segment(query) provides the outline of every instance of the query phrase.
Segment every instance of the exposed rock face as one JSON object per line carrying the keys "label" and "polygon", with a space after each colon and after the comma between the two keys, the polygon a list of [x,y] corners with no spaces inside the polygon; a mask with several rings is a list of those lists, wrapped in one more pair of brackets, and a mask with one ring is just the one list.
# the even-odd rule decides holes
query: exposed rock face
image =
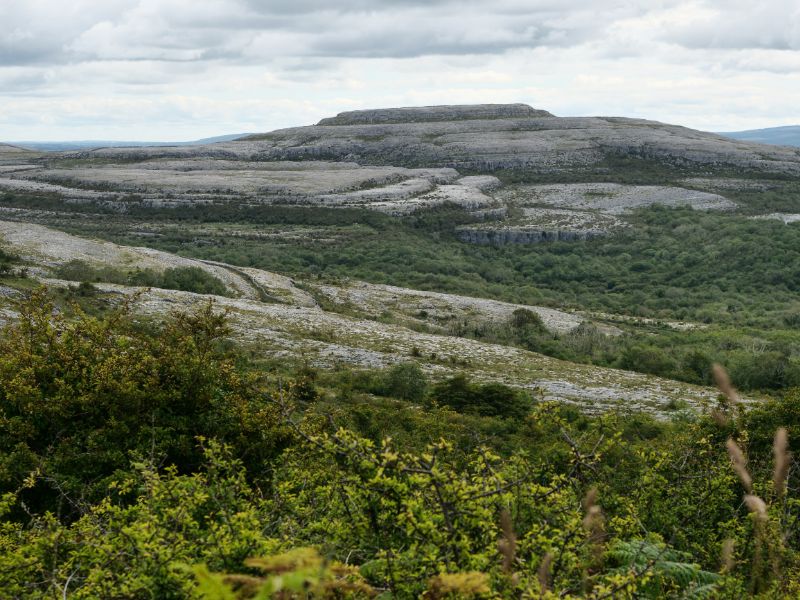
{"label": "exposed rock face", "polygon": [[389,164],[401,166],[436,166],[492,172],[505,169],[526,169],[540,172],[596,167],[611,157],[632,158],[696,166],[730,167],[786,173],[800,173],[800,149],[746,143],[680,127],[642,120],[609,118],[561,118],[549,116],[396,123],[325,125],[282,130],[248,139],[268,142],[261,156],[269,160],[353,160],[362,164]]}
{"label": "exposed rock face", "polygon": [[538,110],[524,104],[484,104],[480,105],[453,105],[362,110],[343,112],[333,117],[320,120],[318,126],[341,125],[385,124],[390,123],[408,123],[486,119],[553,117],[552,113],[542,110]]}
{"label": "exposed rock face", "polygon": [[506,200],[512,200],[520,206],[549,206],[558,208],[584,211],[589,210],[611,215],[624,213],[634,209],[654,205],[677,207],[684,206],[699,210],[733,210],[736,204],[721,195],[672,186],[652,186],[626,185],[607,183],[577,183],[575,184],[523,185],[508,187],[497,195]]}
{"label": "exposed rock face", "polygon": [[301,160],[353,161],[363,165],[388,165],[408,167],[448,167],[489,172],[507,169],[524,169],[536,172],[566,171],[602,167],[609,158],[632,158],[715,169],[722,167],[786,174],[800,174],[800,149],[745,142],[677,126],[639,119],[592,117],[559,118],[524,105],[451,106],[355,111],[320,121],[319,125],[284,129],[248,137],[241,140],[193,147],[115,148],[67,154],[74,157],[102,157],[127,159],[207,157],[255,161]]}
{"label": "exposed rock face", "polygon": [[764,219],[779,220],[788,225],[789,224],[794,223],[800,221],[800,214],[788,213],[771,213],[769,214],[756,216],[750,218],[755,219]]}

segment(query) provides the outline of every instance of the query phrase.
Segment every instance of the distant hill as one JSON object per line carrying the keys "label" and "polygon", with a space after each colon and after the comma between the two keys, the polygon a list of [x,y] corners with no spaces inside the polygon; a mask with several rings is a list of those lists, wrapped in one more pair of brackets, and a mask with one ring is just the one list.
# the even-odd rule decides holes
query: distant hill
{"label": "distant hill", "polygon": [[0,153],[7,154],[12,153],[16,153],[25,152],[26,150],[20,147],[4,143],[0,143]]}
{"label": "distant hill", "polygon": [[10,143],[23,148],[40,151],[59,151],[84,150],[98,148],[112,148],[166,146],[190,146],[232,141],[251,134],[242,133],[224,135],[191,141],[179,142],[120,141],[96,140],[61,141],[16,141]]}
{"label": "distant hill", "polygon": [[[504,171],[508,177],[540,177],[568,179],[594,171],[603,172],[616,168],[632,180],[652,180],[652,175],[642,172],[648,169],[678,169],[685,173],[708,166],[736,171],[800,174],[800,148],[765,145],[649,120],[615,117],[559,117],[521,103],[390,108],[349,111],[322,120],[316,125],[289,128],[242,137],[234,141],[206,144],[121,148],[79,149],[70,154],[73,159],[100,157],[137,160],[164,158],[182,159],[211,158],[245,161],[327,161],[357,163],[363,166],[388,166],[408,168],[451,168],[465,172],[487,174]],[[625,163],[630,169],[619,169]]]}
{"label": "distant hill", "polygon": [[800,147],[800,125],[787,126],[732,132],[722,132],[719,134],[732,138],[745,141],[749,141],[767,144],[791,146],[796,146]]}

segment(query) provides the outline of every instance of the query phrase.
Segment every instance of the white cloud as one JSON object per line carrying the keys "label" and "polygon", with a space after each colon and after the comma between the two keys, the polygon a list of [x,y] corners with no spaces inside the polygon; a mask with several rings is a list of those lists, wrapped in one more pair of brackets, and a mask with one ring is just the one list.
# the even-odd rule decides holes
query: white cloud
{"label": "white cloud", "polygon": [[617,0],[498,0],[492,3],[476,0],[269,0],[6,0],[0,4],[0,139],[106,138],[190,138],[236,131],[257,131],[312,122],[329,114],[352,108],[414,104],[523,101],[559,114],[612,114],[646,117],[710,129],[730,130],[794,122],[800,95],[800,7],[796,0],[659,0],[634,3]]}

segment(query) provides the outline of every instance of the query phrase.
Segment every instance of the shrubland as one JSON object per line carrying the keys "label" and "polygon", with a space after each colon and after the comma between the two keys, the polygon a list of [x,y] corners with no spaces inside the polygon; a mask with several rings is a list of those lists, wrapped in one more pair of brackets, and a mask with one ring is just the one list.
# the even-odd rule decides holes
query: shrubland
{"label": "shrubland", "polygon": [[[311,282],[336,282],[352,279],[567,309],[627,318],[626,322],[613,321],[625,334],[612,340],[588,325],[560,335],[502,324],[452,322],[451,334],[518,346],[567,360],[623,368],[699,384],[709,384],[711,362],[725,364],[738,387],[772,393],[798,385],[800,346],[797,257],[800,228],[777,221],[748,219],[748,210],[790,210],[795,183],[778,179],[753,188],[731,192],[741,208],[732,214],[708,213],[679,208],[649,207],[628,216],[632,226],[611,236],[582,241],[496,247],[462,244],[454,234],[455,227],[475,219],[457,207],[445,206],[398,218],[365,210],[301,206],[245,205],[233,203],[160,208],[134,204],[111,220],[81,213],[86,206],[66,204],[53,197],[8,193],[0,198],[0,205],[59,208],[61,215],[48,223],[77,234],[96,236],[131,245],[143,244],[191,257],[284,273]],[[218,281],[206,273],[123,272],[78,264],[61,268],[85,281],[111,281],[221,294]],[[651,172],[633,170],[630,181],[647,182]],[[676,330],[668,323],[685,320],[690,327]],[[674,174],[666,173],[664,183],[676,183]],[[145,238],[137,235],[142,229],[153,234]],[[92,206],[91,211],[111,210]]]}
{"label": "shrubland", "polygon": [[95,316],[39,292],[19,306],[20,320],[6,327],[0,345],[0,590],[8,598],[365,598],[369,597],[684,598],[794,597],[800,592],[798,467],[793,458],[800,429],[800,396],[795,390],[748,407],[741,403],[723,371],[716,368],[721,400],[705,414],[682,410],[666,421],[624,411],[591,417],[571,408],[463,377],[431,382],[412,361],[384,371],[319,371],[312,365],[273,361],[270,368],[227,340],[225,317],[210,304],[193,313],[176,313],[164,322],[139,321],[125,304]]}

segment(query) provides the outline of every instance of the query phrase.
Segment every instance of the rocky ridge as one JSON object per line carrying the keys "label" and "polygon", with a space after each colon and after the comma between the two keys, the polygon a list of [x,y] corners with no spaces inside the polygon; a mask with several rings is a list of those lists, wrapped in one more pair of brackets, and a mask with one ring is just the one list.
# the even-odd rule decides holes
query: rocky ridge
{"label": "rocky ridge", "polygon": [[[120,148],[53,154],[20,162],[14,152],[0,154],[0,190],[57,195],[69,202],[96,203],[123,213],[131,201],[146,207],[170,207],[214,203],[232,203],[363,208],[400,216],[447,204],[463,208],[479,221],[456,231],[462,241],[479,244],[529,243],[586,240],[627,226],[625,215],[631,210],[649,205],[688,206],[700,210],[731,210],[736,205],[720,194],[701,190],[709,185],[708,172],[720,169],[778,174],[800,173],[800,149],[759,145],[652,121],[602,117],[559,117],[523,104],[395,108],[344,112],[311,126],[285,129],[237,140],[199,146]],[[601,177],[610,160],[628,159],[633,170],[642,165],[683,165],[689,170],[672,185],[624,185],[616,183],[503,184],[508,169],[528,177]],[[754,180],[728,177],[731,192],[762,184]]]}
{"label": "rocky ridge", "polygon": [[347,112],[321,121],[316,125],[283,129],[228,142],[188,147],[111,148],[63,154],[77,158],[99,157],[138,160],[150,158],[211,158],[256,161],[301,160],[354,161],[363,164],[414,167],[445,167],[493,172],[506,169],[524,169],[536,172],[598,168],[611,158],[623,158],[669,162],[686,166],[743,169],[773,173],[800,173],[800,148],[773,146],[735,140],[718,135],[648,120],[613,117],[557,117],[524,104],[411,108]]}
{"label": "rocky ridge", "polygon": [[361,110],[342,112],[333,117],[323,119],[318,122],[317,126],[342,125],[352,125],[451,121],[460,120],[483,120],[488,119],[553,117],[552,113],[542,110],[538,110],[524,104],[483,104],[481,105],[448,105]]}

